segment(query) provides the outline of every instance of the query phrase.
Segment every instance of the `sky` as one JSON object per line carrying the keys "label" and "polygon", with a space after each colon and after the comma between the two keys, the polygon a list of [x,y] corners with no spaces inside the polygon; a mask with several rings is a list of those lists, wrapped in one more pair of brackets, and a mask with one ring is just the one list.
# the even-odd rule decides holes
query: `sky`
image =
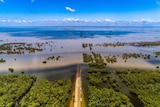
{"label": "sky", "polygon": [[108,23],[125,23],[127,22],[142,23],[160,22],[160,0],[0,0],[0,23],[1,25],[10,24],[10,25],[23,24],[29,25],[36,24],[42,25],[49,24],[59,25],[60,24],[77,24],[81,25],[86,24],[101,24],[105,22]]}

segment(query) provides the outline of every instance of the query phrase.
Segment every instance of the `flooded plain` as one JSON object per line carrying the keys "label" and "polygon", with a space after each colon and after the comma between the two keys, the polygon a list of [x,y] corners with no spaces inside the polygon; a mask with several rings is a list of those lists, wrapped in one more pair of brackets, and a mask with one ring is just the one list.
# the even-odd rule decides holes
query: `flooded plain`
{"label": "flooded plain", "polygon": [[[137,27],[130,28],[110,27],[112,28],[106,27],[90,27],[86,28],[80,27],[50,27],[38,30],[31,29],[32,31],[27,30],[23,31],[25,29],[17,28],[16,29],[10,28],[8,33],[7,28],[1,29],[0,36],[0,45],[14,43],[24,43],[31,48],[35,49],[39,47],[42,51],[31,52],[26,49],[23,50],[23,54],[4,54],[2,53],[8,50],[0,50],[1,54],[0,53],[0,58],[4,59],[6,63],[0,63],[0,73],[10,73],[7,68],[13,68],[15,72],[21,72],[34,71],[42,69],[47,69],[73,65],[76,64],[83,64],[83,53],[92,53],[90,52],[100,53],[103,57],[108,56],[116,56],[117,60],[116,63],[107,63],[107,67],[126,68],[135,68],[152,69],[156,69],[157,66],[160,66],[159,64],[160,60],[160,56],[155,57],[154,52],[159,51],[159,46],[107,46],[107,47],[102,44],[112,44],[121,43],[126,42],[124,43],[139,42],[156,42],[160,40],[159,35],[160,28],[151,28],[149,31],[149,28],[135,28]],[[146,54],[150,55],[150,59],[144,59],[143,57],[137,58],[132,58],[134,57],[129,58],[125,61],[122,56],[124,53],[127,54],[140,53],[144,55]],[[85,43],[86,44],[92,44],[92,47],[85,47],[81,46]],[[19,46],[12,46],[12,51],[17,48]],[[55,58],[51,60],[46,59],[54,56]],[[48,35],[47,32],[51,32]],[[56,57],[59,57],[57,61]],[[25,46],[22,48],[26,48]]]}

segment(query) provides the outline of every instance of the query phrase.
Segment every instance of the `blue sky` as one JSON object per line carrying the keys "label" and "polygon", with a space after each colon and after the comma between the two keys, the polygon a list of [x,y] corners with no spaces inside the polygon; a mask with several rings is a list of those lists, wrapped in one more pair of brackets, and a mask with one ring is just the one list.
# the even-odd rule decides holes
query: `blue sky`
{"label": "blue sky", "polygon": [[71,22],[98,22],[105,21],[109,22],[120,21],[149,21],[147,22],[155,21],[159,21],[160,19],[160,0],[0,0],[0,24],[5,23],[19,23],[26,23],[30,22],[30,23],[38,21],[40,22],[41,21],[49,23],[49,21],[51,21],[57,23],[61,21],[61,23],[66,21]]}

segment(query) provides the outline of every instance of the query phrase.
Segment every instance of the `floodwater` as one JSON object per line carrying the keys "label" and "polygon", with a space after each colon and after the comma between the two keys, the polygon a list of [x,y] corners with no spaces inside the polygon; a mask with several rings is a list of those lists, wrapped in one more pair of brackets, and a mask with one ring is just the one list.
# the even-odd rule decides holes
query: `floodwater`
{"label": "floodwater", "polygon": [[[124,42],[156,41],[160,41],[160,27],[25,27],[12,27],[8,28],[6,27],[0,29],[0,44],[9,43],[15,43],[22,42],[35,44],[38,43],[45,43],[47,42],[54,47],[51,47],[46,44],[42,47],[46,49],[42,52],[30,53],[26,53],[22,55],[13,55],[1,54],[0,57],[7,61],[4,63],[0,63],[0,72],[9,73],[8,68],[14,68],[14,72],[18,72],[22,71],[26,72],[30,70],[36,70],[43,69],[54,68],[72,65],[79,63],[83,63],[83,53],[90,53],[92,52],[99,53],[103,56],[114,55],[121,55],[124,53],[136,53],[151,54],[151,59],[145,60],[141,58],[136,59],[132,58],[128,59],[125,63],[121,56],[117,59],[117,63],[111,64],[107,64],[107,66],[111,67],[126,68],[130,67],[131,68],[138,68],[155,69],[157,65],[159,67],[160,57],[155,58],[154,51],[160,51],[159,46],[149,47],[137,47],[131,46],[115,47],[109,46],[111,47],[96,46],[96,44]],[[60,56],[60,59],[58,61],[54,60],[49,61],[48,60],[46,64],[42,63],[46,58],[52,56]],[[82,48],[82,43],[90,43],[94,45],[91,51],[87,48]]]}

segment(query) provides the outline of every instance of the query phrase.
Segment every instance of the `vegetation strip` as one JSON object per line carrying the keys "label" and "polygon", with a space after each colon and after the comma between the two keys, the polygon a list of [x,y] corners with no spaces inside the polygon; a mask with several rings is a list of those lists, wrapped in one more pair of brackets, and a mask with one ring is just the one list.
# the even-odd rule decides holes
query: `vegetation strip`
{"label": "vegetation strip", "polygon": [[130,92],[136,95],[137,95],[144,107],[151,107],[151,106],[155,107],[159,107],[160,105],[159,98],[160,100],[160,72],[156,70],[157,71],[145,70],[141,70],[135,69],[129,70],[123,69],[125,70],[117,70],[116,72],[125,84],[129,86],[130,88]]}
{"label": "vegetation strip", "polygon": [[121,93],[120,92],[120,87],[116,80],[113,78],[112,78],[110,74],[111,74],[110,70],[106,69],[104,69],[90,68],[88,71],[88,79],[89,83],[88,90],[88,107],[113,107],[118,106],[133,107],[133,106],[130,101],[128,97]]}
{"label": "vegetation strip", "polygon": [[0,91],[0,107],[12,107],[16,105],[17,104],[19,104],[20,99],[26,94],[31,87],[34,81],[36,81],[36,77],[35,76],[31,76],[22,74],[14,74],[12,75],[0,75],[0,82],[1,86]]}
{"label": "vegetation strip", "polygon": [[71,84],[72,84],[70,79],[64,80],[59,80],[51,82],[45,79],[41,79],[41,80],[37,82],[32,90],[26,95],[22,101],[21,106],[22,107],[29,107],[27,106],[32,107],[67,107],[69,104],[69,95],[71,91]]}

